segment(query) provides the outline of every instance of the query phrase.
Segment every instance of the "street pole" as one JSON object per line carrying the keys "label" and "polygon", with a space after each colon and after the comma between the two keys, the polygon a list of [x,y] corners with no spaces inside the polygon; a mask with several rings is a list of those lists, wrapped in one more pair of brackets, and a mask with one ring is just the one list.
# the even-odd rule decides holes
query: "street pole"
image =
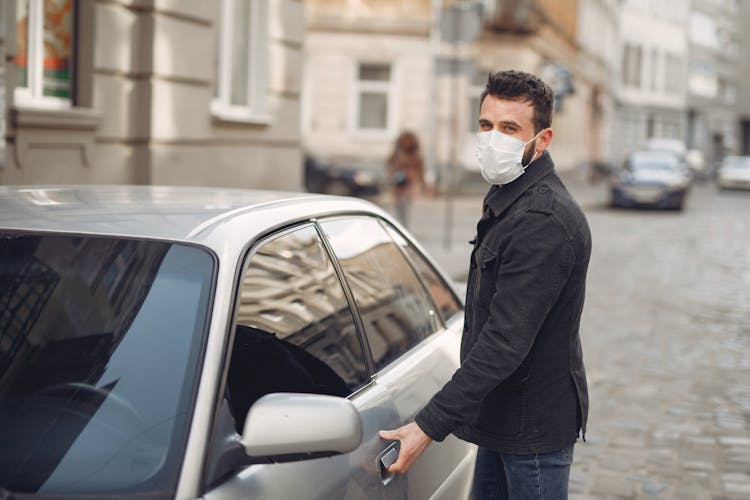
{"label": "street pole", "polygon": [[[455,39],[452,45],[452,51],[450,63],[451,67],[450,118],[450,126],[451,132],[450,136],[449,157],[447,173],[447,187],[445,197],[445,209],[444,246],[445,250],[450,250],[452,243],[453,216],[455,176],[455,166],[457,159],[457,148],[456,143],[458,139],[457,115],[458,103],[458,81],[460,73],[460,62],[458,58],[458,43]],[[455,15],[453,18],[454,29],[456,33],[459,28],[459,16]]]}
{"label": "street pole", "polygon": [[441,25],[445,30],[443,39],[451,43],[451,52],[447,59],[448,73],[451,79],[450,86],[450,112],[449,120],[450,140],[445,201],[444,249],[449,250],[452,242],[453,212],[456,178],[456,169],[458,162],[457,145],[461,133],[461,126],[459,122],[459,111],[462,107],[459,83],[460,76],[464,74],[464,68],[465,48],[477,38],[481,31],[481,5],[472,0],[453,4],[444,14],[447,18],[447,22]]}
{"label": "street pole", "polygon": [[4,168],[6,161],[6,120],[9,98],[6,94],[6,78],[5,67],[6,41],[5,34],[6,14],[5,2],[0,1],[0,169]]}
{"label": "street pole", "polygon": [[428,107],[427,128],[428,142],[429,146],[426,151],[426,171],[431,178],[430,180],[433,184],[432,188],[437,190],[437,178],[436,146],[437,140],[436,136],[437,104],[437,56],[439,52],[441,36],[440,29],[440,21],[442,9],[442,0],[431,0],[431,23],[429,37],[429,46],[432,69],[429,87],[429,100]]}

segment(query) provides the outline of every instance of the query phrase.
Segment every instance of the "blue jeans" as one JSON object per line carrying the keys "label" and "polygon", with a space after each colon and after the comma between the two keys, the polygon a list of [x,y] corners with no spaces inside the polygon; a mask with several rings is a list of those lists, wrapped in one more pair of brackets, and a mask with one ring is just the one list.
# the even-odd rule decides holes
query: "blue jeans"
{"label": "blue jeans", "polygon": [[519,455],[502,453],[479,447],[475,467],[471,498],[473,500],[568,500],[568,483],[574,444],[559,451],[542,454]]}

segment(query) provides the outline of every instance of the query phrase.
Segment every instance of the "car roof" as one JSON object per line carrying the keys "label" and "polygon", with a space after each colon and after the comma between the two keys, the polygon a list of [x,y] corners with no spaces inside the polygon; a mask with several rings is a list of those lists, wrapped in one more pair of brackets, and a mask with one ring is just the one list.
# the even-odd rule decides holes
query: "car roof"
{"label": "car roof", "polygon": [[242,230],[248,236],[276,226],[317,215],[352,212],[382,212],[374,205],[361,199],[295,192],[176,186],[87,185],[83,186],[0,186],[0,230],[13,230],[75,234],[110,235],[196,242],[205,243],[208,233],[219,234],[222,229],[237,228],[237,220],[242,218]]}
{"label": "car roof", "polygon": [[637,162],[641,161],[648,162],[662,162],[671,164],[675,164],[679,163],[679,159],[673,152],[657,150],[643,150],[630,153],[629,160]]}
{"label": "car roof", "polygon": [[741,163],[750,162],[750,156],[735,155],[731,155],[723,158],[722,162],[734,162]]}
{"label": "car roof", "polygon": [[647,149],[655,151],[670,151],[679,154],[685,154],[687,150],[685,143],[679,139],[667,138],[650,138],[647,143]]}

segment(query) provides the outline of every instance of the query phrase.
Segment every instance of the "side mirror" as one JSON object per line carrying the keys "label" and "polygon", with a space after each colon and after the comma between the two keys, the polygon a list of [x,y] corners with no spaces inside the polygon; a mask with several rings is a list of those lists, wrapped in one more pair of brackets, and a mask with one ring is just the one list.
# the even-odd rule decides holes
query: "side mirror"
{"label": "side mirror", "polygon": [[344,398],[331,396],[294,393],[272,393],[264,396],[257,400],[250,409],[245,420],[241,442],[249,456],[277,457],[282,459],[307,454],[319,456],[351,452],[360,445],[362,438],[362,422],[358,411],[350,400]]}

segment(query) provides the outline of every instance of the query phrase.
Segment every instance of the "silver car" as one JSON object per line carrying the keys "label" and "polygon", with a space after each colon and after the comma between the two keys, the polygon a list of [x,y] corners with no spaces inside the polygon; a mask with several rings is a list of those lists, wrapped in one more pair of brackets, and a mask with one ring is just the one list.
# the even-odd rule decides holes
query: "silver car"
{"label": "silver car", "polygon": [[750,189],[750,156],[728,156],[723,159],[718,169],[717,182],[719,187],[723,189]]}
{"label": "silver car", "polygon": [[398,443],[381,440],[377,432],[407,423],[456,370],[464,309],[455,292],[416,242],[381,209],[363,200],[307,194],[194,188],[101,186],[0,188],[0,497],[63,496],[220,499],[467,498],[476,448],[452,437],[430,447],[406,475],[392,476],[384,468],[398,453]]}

